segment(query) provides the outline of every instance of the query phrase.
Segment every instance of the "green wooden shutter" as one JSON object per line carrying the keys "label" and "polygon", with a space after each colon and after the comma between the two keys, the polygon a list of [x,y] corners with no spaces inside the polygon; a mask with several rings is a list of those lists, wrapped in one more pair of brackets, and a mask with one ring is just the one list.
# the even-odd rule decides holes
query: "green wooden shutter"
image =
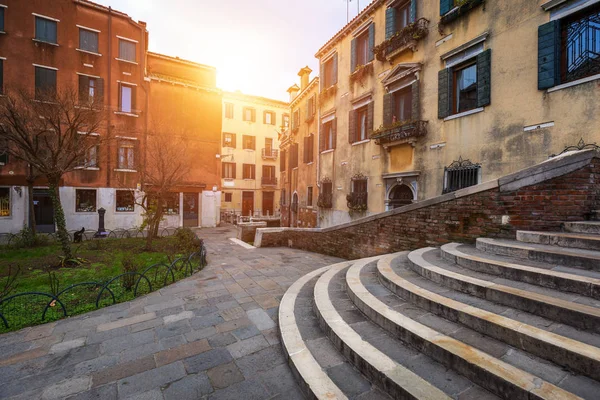
{"label": "green wooden shutter", "polygon": [[350,73],[352,73],[356,70],[357,64],[357,43],[355,38],[351,42],[351,69]]}
{"label": "green wooden shutter", "polygon": [[447,117],[450,115],[451,103],[451,92],[450,88],[451,76],[451,69],[447,68],[438,72],[438,118],[442,119]]}
{"label": "green wooden shutter", "polygon": [[325,79],[325,64],[321,59],[320,70],[320,89],[321,93],[324,89]]}
{"label": "green wooden shutter", "polygon": [[319,137],[319,151],[321,152],[325,150],[325,124],[321,124],[321,127]]}
{"label": "green wooden shutter", "polygon": [[374,123],[374,101],[372,101],[368,104],[367,113],[367,138],[371,138],[370,137],[373,131]]}
{"label": "green wooden shutter", "polygon": [[538,27],[538,89],[543,90],[560,84],[560,41],[561,35],[560,20],[555,20]]}
{"label": "green wooden shutter", "polygon": [[477,107],[483,107],[489,105],[491,102],[491,48],[477,55]]}
{"label": "green wooden shutter", "polygon": [[355,141],[357,131],[356,126],[356,111],[352,109],[349,113],[349,120],[348,139],[349,143],[354,143]]}
{"label": "green wooden shutter", "polygon": [[417,15],[417,0],[411,0],[409,15],[409,22],[411,23],[416,21]]}
{"label": "green wooden shutter", "polygon": [[394,94],[390,93],[389,94],[385,94],[383,97],[383,122],[384,126],[389,126],[392,124],[393,118],[393,95]]}
{"label": "green wooden shutter", "polygon": [[368,60],[369,62],[374,60],[374,54],[373,50],[375,46],[375,23],[372,23],[369,27],[369,31],[368,46],[369,44],[368,53]]}
{"label": "green wooden shutter", "polygon": [[333,74],[332,81],[332,85],[337,84],[338,80],[338,55],[336,52],[333,57],[333,67],[332,69],[333,71],[332,76]]}
{"label": "green wooden shutter", "polygon": [[391,7],[386,10],[386,40],[390,38],[395,33],[396,29],[396,8],[392,7]]}
{"label": "green wooden shutter", "polygon": [[449,12],[453,7],[454,3],[454,0],[440,0],[440,15],[442,16]]}
{"label": "green wooden shutter", "polygon": [[414,120],[420,120],[420,99],[419,86],[419,82],[418,80],[414,82],[413,82],[411,86],[412,105],[411,114],[411,119]]}
{"label": "green wooden shutter", "polygon": [[332,126],[333,138],[332,142],[333,144],[332,148],[334,149],[336,148],[337,138],[337,118],[334,118],[332,122]]}

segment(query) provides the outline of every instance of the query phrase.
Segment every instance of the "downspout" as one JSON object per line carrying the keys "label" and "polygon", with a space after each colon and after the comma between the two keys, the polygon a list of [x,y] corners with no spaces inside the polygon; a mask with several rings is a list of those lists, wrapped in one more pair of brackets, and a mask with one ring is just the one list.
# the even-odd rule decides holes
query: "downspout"
{"label": "downspout", "polygon": [[107,111],[107,153],[106,157],[107,163],[107,168],[106,177],[107,187],[110,187],[111,183],[111,144],[110,146],[111,138],[111,116],[112,86],[112,64],[111,66],[112,58],[112,9],[109,5],[108,10],[109,17],[108,24],[108,55],[107,59],[108,73],[107,96],[108,100]]}
{"label": "downspout", "polygon": [[[318,111],[317,130],[317,148],[318,156],[316,162],[316,167],[317,171],[316,176],[316,185],[318,189],[317,200],[321,194],[320,170],[321,150],[320,146],[321,142],[321,108],[319,103]],[[320,220],[321,209],[317,206],[318,210],[317,211],[317,227],[321,227],[319,222]],[[320,80],[319,83],[320,86]]]}
{"label": "downspout", "polygon": [[[140,26],[140,30],[142,31],[142,46],[143,54],[141,62],[142,78],[142,83],[141,87],[144,92],[145,96],[145,102],[144,131],[142,143],[143,151],[143,155],[141,158],[141,165],[142,171],[145,171],[145,167],[147,151],[147,138],[148,134],[150,101],[149,94],[149,89],[145,86],[150,82],[146,80],[147,74],[146,65],[147,67],[147,48],[146,37],[147,31],[146,26]],[[142,181],[140,182],[142,189],[144,186],[144,174],[142,174]]]}

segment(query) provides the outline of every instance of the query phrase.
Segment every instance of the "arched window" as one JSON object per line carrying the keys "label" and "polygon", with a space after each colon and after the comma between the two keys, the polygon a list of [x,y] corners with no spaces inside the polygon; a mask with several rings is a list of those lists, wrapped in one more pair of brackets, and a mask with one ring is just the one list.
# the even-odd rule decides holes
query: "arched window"
{"label": "arched window", "polygon": [[406,184],[401,184],[394,187],[390,193],[389,198],[389,204],[392,209],[398,208],[412,203],[414,198],[412,190]]}

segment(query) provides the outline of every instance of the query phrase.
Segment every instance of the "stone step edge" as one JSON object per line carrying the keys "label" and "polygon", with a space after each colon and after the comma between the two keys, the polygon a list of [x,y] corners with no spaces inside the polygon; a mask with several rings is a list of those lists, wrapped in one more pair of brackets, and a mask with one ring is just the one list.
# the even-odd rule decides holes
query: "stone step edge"
{"label": "stone step edge", "polygon": [[461,324],[482,334],[495,338],[512,346],[571,369],[596,380],[600,380],[600,348],[529,325],[443,296],[413,284],[395,273],[390,265],[394,257],[385,257],[378,262],[377,269],[378,275],[382,284],[393,293],[434,314]]}
{"label": "stone step edge", "polygon": [[[366,264],[357,263],[350,267],[346,274],[347,290],[355,305],[372,320],[394,336],[428,356],[459,373],[480,386],[499,396],[512,399],[520,398],[529,399],[531,395],[541,398],[548,398],[547,394],[560,394],[565,398],[578,398],[568,397],[569,393],[545,381],[538,377],[511,365],[482,351],[439,332],[394,310],[370,293],[362,283],[360,277],[361,270]],[[388,261],[392,259],[394,255],[386,257]]]}
{"label": "stone step edge", "polygon": [[441,246],[441,253],[443,258],[447,260],[469,269],[480,272],[500,276],[508,279],[517,280],[513,274],[518,273],[520,281],[535,285],[553,289],[567,291],[594,298],[600,300],[600,279],[591,278],[558,271],[489,259],[465,253],[459,250],[460,243],[450,243]]}
{"label": "stone step edge", "polygon": [[[323,328],[335,346],[343,352],[344,356],[375,385],[395,398],[431,400],[447,400],[452,399],[434,386],[395,361],[366,341],[344,321],[333,305],[330,298],[328,288],[330,282],[337,273],[346,267],[345,265],[337,265],[322,275],[315,286],[315,311]],[[379,256],[358,261],[358,263],[366,263],[377,260]]]}
{"label": "stone step edge", "polygon": [[521,242],[548,245],[563,248],[576,248],[590,250],[596,250],[600,249],[600,236],[592,234],[580,233],[552,232],[525,231],[517,230],[516,235],[516,239]]}
{"label": "stone step edge", "polygon": [[[337,399],[347,400],[347,397],[343,392],[327,375],[313,356],[302,339],[294,313],[295,303],[301,289],[312,279],[325,273],[331,266],[327,266],[304,275],[289,287],[282,299],[279,308],[279,326],[282,348],[304,394],[310,398],[322,400]],[[349,264],[345,262],[343,266]]]}
{"label": "stone step edge", "polygon": [[[596,233],[600,232],[600,221],[567,221],[563,222],[562,226],[565,232],[576,233]],[[586,227],[590,229],[586,229]]]}
{"label": "stone step edge", "polygon": [[435,282],[459,291],[525,311],[582,329],[600,332],[600,309],[539,294],[471,277],[433,265],[424,260],[423,254],[437,249],[429,247],[413,251],[408,254],[408,259],[413,269],[420,275]]}
{"label": "stone step edge", "polygon": [[506,243],[490,238],[478,238],[476,241],[476,248],[484,252],[524,259],[528,259],[546,261],[550,258],[554,260],[558,257],[562,260],[558,263],[564,263],[563,259],[571,260],[579,264],[577,265],[564,265],[570,267],[600,271],[600,253],[596,256],[589,254],[582,254],[567,248],[563,248],[552,246],[548,246],[545,248],[538,248],[516,243]]}

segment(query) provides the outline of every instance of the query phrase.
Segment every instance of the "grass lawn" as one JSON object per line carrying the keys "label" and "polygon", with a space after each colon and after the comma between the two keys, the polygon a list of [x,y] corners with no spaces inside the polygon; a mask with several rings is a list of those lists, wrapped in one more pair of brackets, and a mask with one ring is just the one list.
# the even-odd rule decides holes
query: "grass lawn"
{"label": "grass lawn", "polygon": [[[15,249],[7,247],[0,247],[0,292],[3,288],[11,266],[13,271],[18,267],[20,272],[15,283],[16,287],[9,295],[27,292],[34,292],[56,294],[72,285],[87,282],[91,284],[77,286],[59,295],[59,299],[64,305],[69,316],[96,309],[96,299],[101,292],[99,307],[134,299],[133,298],[157,289],[173,282],[173,277],[166,266],[156,267],[144,275],[147,279],[138,274],[130,274],[117,279],[108,286],[108,290],[101,290],[104,284],[125,272],[122,262],[127,255],[134,262],[136,271],[142,272],[152,265],[163,263],[169,265],[175,260],[181,257],[187,258],[191,252],[181,248],[175,237],[155,238],[152,251],[144,251],[145,239],[141,238],[111,239],[94,240],[72,245],[73,255],[82,261],[80,265],[62,267],[60,258],[61,252],[59,244],[23,249]],[[18,297],[6,303],[0,303],[0,313],[8,320],[9,330],[0,319],[0,333],[65,317],[59,303],[52,303],[52,297],[41,295],[29,295]],[[180,262],[174,265],[173,273],[175,280],[183,278],[186,274],[185,262]],[[52,288],[53,282],[58,284],[58,290]],[[195,259],[194,268],[198,267],[199,259]],[[46,308],[46,314],[42,321],[42,315]]]}

